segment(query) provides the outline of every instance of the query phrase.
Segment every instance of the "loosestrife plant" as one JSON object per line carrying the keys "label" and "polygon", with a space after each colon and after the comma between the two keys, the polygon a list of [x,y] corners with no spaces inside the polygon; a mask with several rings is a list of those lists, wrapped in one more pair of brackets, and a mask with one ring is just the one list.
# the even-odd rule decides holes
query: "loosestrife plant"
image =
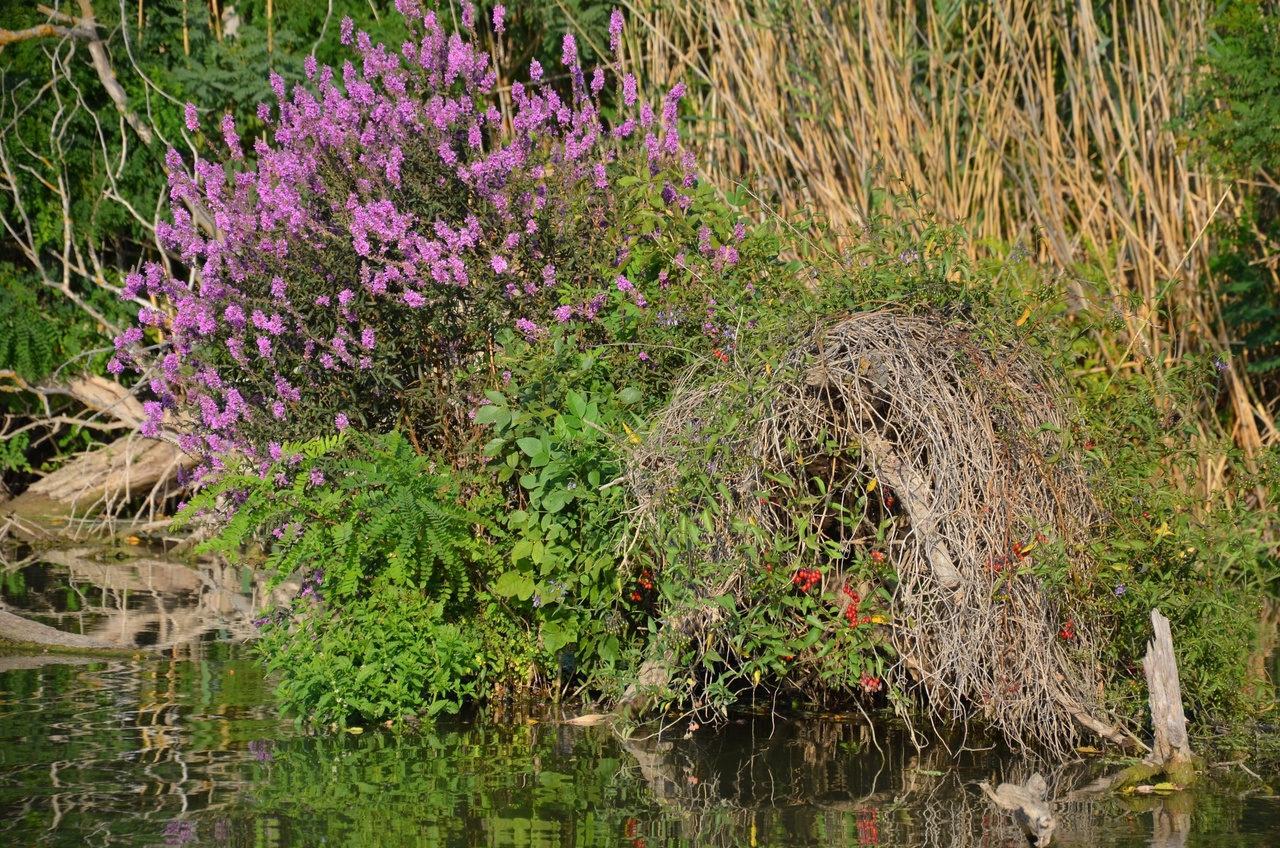
{"label": "loosestrife plant", "polygon": [[[412,37],[395,52],[343,21],[341,37],[357,54],[339,70],[306,63],[307,81],[289,92],[278,75],[271,79],[278,103],[258,106],[269,133],[246,150],[229,115],[220,122],[226,161],[197,160],[190,174],[177,151],[168,153],[173,223],[158,228],[160,240],[193,272],[184,279],[153,263],[128,278],[125,297],[149,296],[162,306],[142,310],[139,325],[119,337],[111,370],[149,366],[146,435],[157,435],[168,410],[188,425],[179,437],[183,449],[202,458],[198,481],[245,463],[264,475],[280,457],[282,444],[356,427],[377,431],[406,428],[415,443],[454,455],[471,441],[471,424],[493,356],[495,333],[506,327],[535,342],[554,324],[576,323],[583,338],[607,342],[638,316],[656,323],[674,314],[672,280],[724,275],[739,259],[731,234],[702,225],[686,248],[670,251],[671,272],[647,265],[643,279],[626,275],[631,243],[662,237],[662,221],[695,215],[695,159],[679,145],[679,84],[657,104],[641,101],[635,77],[615,67],[585,72],[572,35],[564,36],[562,67],[547,70],[532,62],[528,83],[511,85],[509,115],[500,111],[498,81],[488,55],[476,47],[475,12],[464,8],[463,31],[448,33],[439,16],[413,0],[397,0]],[[616,219],[624,193],[638,181],[652,186],[654,213],[620,229]],[[166,342],[158,361],[143,362],[137,352],[148,334]],[[600,97],[612,76],[619,113],[606,123]],[[624,19],[615,11],[609,33],[616,53]],[[188,128],[201,130],[195,108],[187,108]]]}

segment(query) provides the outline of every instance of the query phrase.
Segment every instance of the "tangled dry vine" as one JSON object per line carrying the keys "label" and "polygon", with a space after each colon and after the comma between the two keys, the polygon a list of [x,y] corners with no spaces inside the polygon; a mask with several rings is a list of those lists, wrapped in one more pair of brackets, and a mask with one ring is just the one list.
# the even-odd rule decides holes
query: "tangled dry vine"
{"label": "tangled dry vine", "polygon": [[[1093,568],[1087,545],[1101,516],[1073,446],[1073,419],[1062,384],[1036,351],[981,336],[971,325],[938,313],[910,314],[889,311],[858,314],[819,328],[791,350],[761,390],[728,383],[681,392],[635,451],[630,473],[642,525],[661,526],[690,508],[679,478],[705,444],[708,428],[725,432],[713,457],[719,483],[706,497],[716,500],[714,537],[699,555],[718,562],[714,578],[696,590],[704,610],[723,609],[726,595],[739,607],[752,601],[752,565],[732,553],[750,548],[743,536],[791,541],[784,565],[793,570],[818,568],[832,613],[827,629],[833,634],[850,599],[882,590],[891,600],[887,619],[876,627],[877,650],[890,660],[887,682],[924,700],[935,718],[965,722],[979,717],[1016,746],[1065,754],[1085,730],[1124,745],[1131,739],[1104,719],[1093,633],[1066,589]],[[696,638],[703,650],[714,647],[724,616],[706,613]],[[696,620],[693,609],[668,611],[666,630]],[[883,555],[885,567],[868,571]],[[794,666],[803,678],[804,656]]]}

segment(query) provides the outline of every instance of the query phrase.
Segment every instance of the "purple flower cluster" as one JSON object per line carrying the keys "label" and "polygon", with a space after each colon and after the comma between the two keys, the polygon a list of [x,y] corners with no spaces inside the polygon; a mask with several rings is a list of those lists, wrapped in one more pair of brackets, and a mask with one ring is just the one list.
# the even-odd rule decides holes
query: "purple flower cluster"
{"label": "purple flower cluster", "polygon": [[[190,423],[182,447],[206,460],[199,474],[218,473],[242,456],[258,467],[285,440],[347,429],[353,419],[375,426],[397,420],[396,387],[425,370],[456,371],[504,325],[535,341],[554,323],[597,320],[612,291],[645,309],[645,295],[622,274],[612,283],[580,259],[616,250],[605,235],[614,209],[612,174],[636,158],[655,176],[668,169],[685,189],[696,185],[696,163],[680,146],[677,108],[685,86],[677,85],[659,104],[639,103],[635,77],[620,76],[621,98],[628,108],[613,129],[607,128],[596,96],[605,84],[603,71],[586,78],[571,34],[563,40],[562,60],[569,73],[566,94],[550,85],[534,62],[530,84],[513,84],[510,129],[494,104],[497,75],[468,32],[448,34],[437,15],[414,0],[396,0],[413,37],[394,52],[343,20],[341,38],[358,56],[337,70],[307,62],[307,81],[289,92],[280,76],[270,78],[277,103],[258,109],[270,132],[246,150],[229,115],[220,124],[227,162],[197,160],[189,171],[177,151],[168,152],[173,222],[157,228],[162,243],[196,273],[188,277],[151,263],[126,280],[126,298],[154,297],[164,308],[143,308],[138,326],[120,336],[110,370],[154,365],[133,359],[147,327],[161,331],[167,343],[160,369],[152,368],[145,432],[155,435],[168,409]],[[737,262],[736,248],[713,248],[705,231],[697,249],[716,273]],[[691,198],[668,182],[662,196],[670,207],[689,208]],[[624,18],[615,10],[609,28],[611,48],[620,49]],[[191,105],[184,114],[189,128],[199,127],[199,114]],[[493,9],[492,26],[502,33],[505,9]]]}

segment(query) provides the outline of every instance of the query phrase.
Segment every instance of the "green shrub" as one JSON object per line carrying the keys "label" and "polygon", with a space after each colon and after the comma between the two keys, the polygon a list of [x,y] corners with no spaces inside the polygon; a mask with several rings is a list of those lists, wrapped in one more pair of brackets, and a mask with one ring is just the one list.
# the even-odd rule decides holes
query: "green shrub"
{"label": "green shrub", "polygon": [[[485,666],[478,648],[484,641],[477,611],[489,550],[472,529],[485,519],[460,504],[482,505],[464,489],[464,478],[440,470],[429,459],[416,455],[404,437],[394,434],[374,439],[340,436],[282,448],[275,464],[262,475],[229,475],[200,494],[183,513],[187,519],[212,512],[225,524],[201,549],[235,554],[257,535],[272,544],[264,566],[273,574],[273,587],[293,577],[302,581],[295,598],[259,619],[263,639],[257,645],[271,668],[281,675],[280,692],[287,706],[313,721],[378,720],[423,711],[455,710],[475,688]],[[280,488],[274,477],[287,469],[297,473],[292,485]]]}

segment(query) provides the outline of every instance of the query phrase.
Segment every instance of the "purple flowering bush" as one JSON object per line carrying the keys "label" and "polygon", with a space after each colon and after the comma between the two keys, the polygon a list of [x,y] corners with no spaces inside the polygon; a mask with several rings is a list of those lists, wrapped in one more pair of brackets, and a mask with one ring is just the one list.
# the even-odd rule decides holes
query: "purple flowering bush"
{"label": "purple flowering bush", "polygon": [[[152,394],[145,433],[155,435],[167,409],[179,410],[188,424],[181,446],[204,459],[199,475],[220,474],[244,461],[264,473],[281,443],[355,427],[373,432],[403,427],[423,450],[442,450],[456,462],[474,437],[469,419],[490,376],[495,331],[508,327],[535,341],[554,323],[577,321],[583,338],[602,342],[627,329],[625,314],[661,313],[671,274],[653,276],[654,292],[625,275],[629,238],[662,239],[669,220],[697,230],[685,250],[671,252],[672,274],[733,266],[738,252],[696,217],[694,161],[679,145],[679,85],[656,105],[639,101],[634,76],[581,68],[572,34],[564,36],[562,68],[530,67],[530,83],[513,85],[509,121],[499,110],[489,55],[476,48],[472,32],[447,33],[439,16],[411,0],[398,0],[412,37],[395,51],[342,24],[342,39],[356,54],[339,71],[307,62],[307,83],[287,92],[283,79],[272,77],[277,103],[259,105],[258,115],[270,132],[246,151],[229,116],[220,124],[227,151],[225,161],[196,160],[190,173],[177,152],[169,152],[173,223],[159,228],[160,239],[191,273],[171,274],[154,262],[127,279],[126,297],[149,296],[160,306],[143,310],[139,325],[120,336],[111,369],[145,368]],[[598,99],[607,83],[618,86],[622,111],[608,127]],[[148,338],[168,342],[159,359],[143,362],[135,353]],[[646,214],[628,220],[625,209],[641,203]],[[616,43],[623,19],[616,13],[610,29]]]}
{"label": "purple flowering bush", "polygon": [[[202,459],[187,517],[203,513],[220,522],[208,549],[233,553],[252,537],[266,541],[276,578],[323,571],[325,580],[263,619],[261,650],[281,676],[284,701],[315,720],[381,719],[416,711],[415,698],[453,706],[481,680],[526,686],[572,651],[583,667],[626,669],[643,639],[617,591],[616,544],[626,504],[623,489],[598,490],[617,471],[621,445],[609,435],[664,403],[678,373],[692,363],[725,365],[757,322],[746,314],[784,299],[776,239],[741,220],[733,205],[697,180],[694,158],[679,145],[680,85],[655,104],[640,101],[637,81],[619,67],[584,71],[572,36],[565,36],[560,68],[529,67],[529,83],[513,85],[504,115],[488,55],[476,48],[473,13],[463,13],[464,31],[449,33],[436,13],[400,0],[411,38],[395,52],[342,24],[342,37],[356,56],[337,71],[307,63],[307,82],[289,91],[273,77],[277,102],[257,110],[269,133],[246,150],[230,117],[221,122],[226,159],[186,164],[170,152],[173,221],[159,235],[189,273],[170,274],[154,263],[128,279],[127,297],[148,296],[157,304],[117,340],[112,369],[139,368],[149,383],[147,434],[178,425],[184,449]],[[386,634],[395,631],[400,656],[429,656],[442,639],[457,647],[441,673],[404,688],[400,664],[384,661]],[[534,551],[550,555],[536,582],[524,573]],[[469,520],[426,527],[467,502]],[[614,12],[609,33],[615,51],[624,19]],[[600,105],[606,85],[614,88],[616,112]],[[530,440],[546,436],[547,452],[529,453]],[[148,360],[139,351],[159,342],[161,354]],[[580,402],[601,414],[571,414]],[[510,410],[495,428],[494,409]]]}

